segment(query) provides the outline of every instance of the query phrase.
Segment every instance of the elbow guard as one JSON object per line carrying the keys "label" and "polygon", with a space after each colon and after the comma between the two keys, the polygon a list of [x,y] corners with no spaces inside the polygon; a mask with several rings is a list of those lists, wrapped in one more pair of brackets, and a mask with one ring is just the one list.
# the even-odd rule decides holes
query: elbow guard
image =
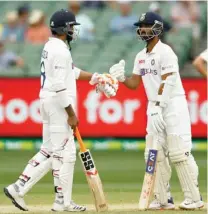
{"label": "elbow guard", "polygon": [[176,83],[177,75],[177,73],[172,73],[172,75],[169,75],[164,81],[163,79],[161,83],[164,83],[163,91],[161,95],[158,95],[157,100],[157,102],[159,102],[161,107],[165,107],[168,101]]}
{"label": "elbow guard", "polygon": [[71,104],[72,106],[72,100],[67,92],[67,90],[62,90],[64,91],[57,92],[57,94],[60,104],[63,108],[65,108]]}

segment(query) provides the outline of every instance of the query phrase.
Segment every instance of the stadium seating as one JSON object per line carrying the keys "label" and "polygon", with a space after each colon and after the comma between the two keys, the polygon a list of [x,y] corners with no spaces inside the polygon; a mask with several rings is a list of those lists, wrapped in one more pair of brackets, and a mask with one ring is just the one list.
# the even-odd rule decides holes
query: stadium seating
{"label": "stadium seating", "polygon": [[0,72],[0,76],[3,77],[12,77],[10,78],[17,77],[24,77],[28,76],[27,70],[18,68],[13,67],[15,68],[10,67],[12,68],[4,70],[2,70]]}
{"label": "stadium seating", "polygon": [[192,45],[192,32],[190,28],[184,28],[172,33],[166,35],[166,41],[171,45],[173,49],[176,53],[179,59],[179,63],[180,67],[184,67],[183,66],[187,60],[191,53],[190,53]]}
{"label": "stadium seating", "polygon": [[24,45],[25,44],[13,43],[7,43],[6,45],[6,49],[9,51],[16,52],[14,53],[19,54],[21,51]]}
{"label": "stadium seating", "polygon": [[[127,75],[130,75],[132,71],[135,57],[138,52],[143,49],[145,45],[143,41],[138,42],[135,34],[125,36],[117,35],[112,35],[109,31],[109,23],[112,18],[118,11],[106,7],[104,10],[96,10],[84,8],[82,13],[88,14],[95,24],[95,41],[86,43],[78,40],[74,43],[72,43],[72,55],[74,64],[78,67],[91,72],[107,72],[112,64],[116,63],[121,59],[126,59],[126,67]],[[40,76],[40,58],[43,45],[19,44],[6,44],[7,49],[13,51],[24,58],[25,63],[25,67],[23,70],[15,69],[8,70],[5,74],[0,73],[0,76],[4,75],[13,76]],[[166,39],[178,56],[181,68],[187,61],[191,51],[192,43],[192,36],[191,29],[182,29],[168,34],[167,34]],[[57,2],[46,2],[33,1],[29,2],[23,2],[29,4],[31,9],[40,9],[44,11],[46,15],[46,20],[48,24],[50,16],[58,9],[67,8],[68,3],[63,1]],[[4,21],[4,17],[7,12],[15,9],[23,3],[17,1],[15,2],[0,2],[0,17],[3,23]],[[200,2],[201,16],[201,20],[200,25],[202,32],[205,32],[207,24],[207,15],[206,11],[207,9],[206,2]],[[139,16],[148,9],[149,2],[133,2],[133,12]],[[170,20],[170,11],[172,2],[161,2],[161,11],[166,20]]]}

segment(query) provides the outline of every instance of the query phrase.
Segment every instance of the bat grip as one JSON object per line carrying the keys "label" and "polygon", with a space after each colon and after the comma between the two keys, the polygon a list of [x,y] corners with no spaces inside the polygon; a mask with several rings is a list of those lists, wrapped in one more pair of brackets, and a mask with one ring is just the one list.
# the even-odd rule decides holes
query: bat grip
{"label": "bat grip", "polygon": [[159,141],[159,134],[156,134],[156,137],[153,138],[152,149],[153,149],[157,150]]}
{"label": "bat grip", "polygon": [[80,151],[83,152],[87,151],[86,150],[86,148],[83,142],[79,131],[77,127],[76,126],[75,134],[80,147]]}

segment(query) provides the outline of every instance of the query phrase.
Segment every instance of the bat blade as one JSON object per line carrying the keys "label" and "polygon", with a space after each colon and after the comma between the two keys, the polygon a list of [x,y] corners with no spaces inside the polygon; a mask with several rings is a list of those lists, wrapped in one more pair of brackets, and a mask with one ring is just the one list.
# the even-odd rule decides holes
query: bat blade
{"label": "bat blade", "polygon": [[99,175],[94,163],[93,159],[89,150],[88,150],[84,152],[80,152],[79,155],[84,169],[88,183],[94,197],[95,205],[96,209],[98,212],[102,211],[106,211],[108,210],[108,206],[107,203],[103,189],[102,183]]}
{"label": "bat blade", "polygon": [[141,193],[139,201],[139,210],[146,210],[149,206],[150,200],[153,192],[156,172],[157,154],[157,150],[152,149],[150,150],[149,151],[148,159],[147,161],[145,174],[143,184]]}
{"label": "bat blade", "polygon": [[108,209],[108,208],[104,193],[101,181],[98,173],[95,175],[87,175],[87,177],[88,183],[92,191],[94,197],[96,209],[98,211],[107,211]]}

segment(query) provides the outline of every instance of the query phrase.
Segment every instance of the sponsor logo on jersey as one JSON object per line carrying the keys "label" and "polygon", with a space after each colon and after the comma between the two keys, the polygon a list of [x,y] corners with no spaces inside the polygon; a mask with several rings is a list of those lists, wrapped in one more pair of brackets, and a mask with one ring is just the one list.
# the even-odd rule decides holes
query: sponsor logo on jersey
{"label": "sponsor logo on jersey", "polygon": [[140,69],[140,75],[143,76],[147,74],[150,74],[157,75],[157,70],[155,69],[149,69],[144,68]]}
{"label": "sponsor logo on jersey", "polygon": [[163,69],[162,70],[170,69],[173,68],[173,65],[169,65],[161,68]]}
{"label": "sponsor logo on jersey", "polygon": [[145,63],[145,60],[139,60],[139,64]]}
{"label": "sponsor logo on jersey", "polygon": [[53,68],[58,69],[65,69],[65,67],[61,66],[56,66]]}

